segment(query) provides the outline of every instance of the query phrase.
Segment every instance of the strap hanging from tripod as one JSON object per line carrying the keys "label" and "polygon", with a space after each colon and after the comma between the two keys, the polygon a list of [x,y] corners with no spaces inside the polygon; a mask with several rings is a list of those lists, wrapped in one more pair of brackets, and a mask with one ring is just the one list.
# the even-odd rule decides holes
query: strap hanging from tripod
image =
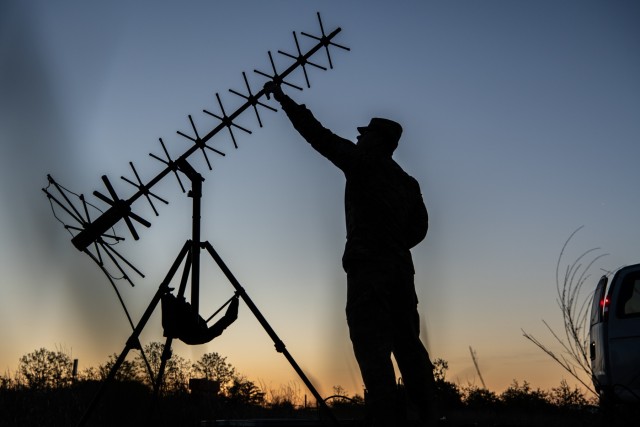
{"label": "strap hanging from tripod", "polygon": [[234,295],[217,310],[208,318],[207,318],[205,322],[208,323],[223,309],[229,304],[233,302],[234,300],[238,300],[239,296],[237,292]]}
{"label": "strap hanging from tripod", "polygon": [[[237,318],[239,303],[239,298],[237,293],[226,302],[208,319],[204,320],[183,297],[178,298],[169,292],[162,296],[161,300],[162,318],[162,324],[165,337],[176,338],[190,345],[197,345],[207,343],[222,334],[224,330],[234,322]],[[208,328],[207,323],[227,305],[229,306],[222,318]]]}

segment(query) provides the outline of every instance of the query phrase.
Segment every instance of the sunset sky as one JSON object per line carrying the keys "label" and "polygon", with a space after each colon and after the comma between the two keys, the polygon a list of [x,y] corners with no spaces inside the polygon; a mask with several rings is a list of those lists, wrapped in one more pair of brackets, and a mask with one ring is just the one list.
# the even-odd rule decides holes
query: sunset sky
{"label": "sunset sky", "polygon": [[[82,369],[104,363],[110,354],[121,352],[132,331],[109,281],[88,256],[76,250],[42,192],[50,173],[58,182],[103,209],[107,206],[92,195],[94,189],[106,193],[100,177],[106,174],[124,199],[135,192],[120,176],[132,178],[131,161],[145,182],[163,169],[148,153],[162,156],[161,137],[175,159],[190,146],[175,131],[191,132],[188,115],[192,115],[201,136],[220,123],[202,110],[220,113],[215,94],[219,93],[228,114],[243,101],[228,90],[244,91],[243,70],[256,93],[267,80],[253,71],[270,72],[269,50],[282,72],[292,61],[276,51],[295,53],[294,30],[305,50],[315,43],[299,33],[320,34],[316,12],[320,12],[326,33],[342,28],[335,40],[352,51],[332,50],[333,70],[308,69],[311,89],[284,89],[334,132],[349,139],[375,115],[400,121],[405,131],[394,158],[420,182],[431,219],[427,239],[413,250],[423,335],[431,356],[449,361],[448,379],[461,385],[480,384],[468,348],[475,349],[487,387],[500,393],[515,379],[545,389],[558,386],[562,378],[577,383],[521,334],[523,329],[561,352],[541,320],[562,332],[561,316],[556,301],[556,262],[566,238],[582,225],[565,252],[563,267],[589,248],[606,255],[593,267],[581,298],[587,298],[603,271],[640,262],[637,188],[640,178],[640,4],[634,1],[266,1],[110,2],[10,0],[0,4],[0,373],[15,373],[19,357],[42,347],[69,351]],[[251,135],[236,129],[237,151],[224,131],[209,142],[227,156],[210,155],[212,172],[198,152],[189,161],[204,176],[202,238],[213,245],[322,395],[329,395],[334,385],[362,394],[362,382],[352,352],[345,320],[346,279],[340,263],[344,242],[343,177],[340,171],[310,148],[292,128],[283,112],[261,109],[262,129],[251,110],[246,111],[236,123],[253,131]],[[152,190],[171,203],[156,203],[158,218],[142,197],[131,208],[153,224],[149,229],[137,227],[141,239],[135,242],[121,222],[115,230],[127,239],[117,249],[146,274],[132,287],[121,281],[116,284],[135,320],[139,319],[185,241],[190,238],[191,201],[170,175]],[[249,379],[272,388],[300,381],[246,306],[241,303],[238,321],[217,339],[203,346],[173,345],[176,353],[194,362],[206,352],[218,352]],[[205,319],[229,298],[234,290],[203,252],[200,309]],[[159,306],[141,337],[142,342],[163,341]],[[311,60],[327,67],[326,57],[321,51]],[[289,80],[305,87],[300,70]]]}

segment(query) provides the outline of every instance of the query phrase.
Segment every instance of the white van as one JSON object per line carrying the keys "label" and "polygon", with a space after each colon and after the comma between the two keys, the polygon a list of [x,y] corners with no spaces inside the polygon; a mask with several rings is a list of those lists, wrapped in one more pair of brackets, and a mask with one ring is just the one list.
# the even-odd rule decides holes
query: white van
{"label": "white van", "polygon": [[596,390],[603,399],[623,402],[640,403],[640,263],[617,270],[607,288],[608,277],[602,276],[596,287],[592,304],[590,322],[590,356],[593,375],[593,382]]}

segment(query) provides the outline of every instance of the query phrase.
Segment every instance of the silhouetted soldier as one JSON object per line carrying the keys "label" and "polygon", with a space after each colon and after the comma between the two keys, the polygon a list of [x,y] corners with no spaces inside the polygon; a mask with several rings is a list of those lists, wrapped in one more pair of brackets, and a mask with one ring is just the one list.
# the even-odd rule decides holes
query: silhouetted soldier
{"label": "silhouetted soldier", "polygon": [[423,426],[435,423],[433,367],[426,349],[419,338],[419,319],[414,281],[414,269],[410,249],[423,240],[428,229],[428,216],[418,182],[404,171],[392,158],[402,132],[400,124],[387,119],[373,118],[367,127],[358,127],[359,135],[355,144],[334,134],[319,123],[305,105],[299,105],[283,92],[279,85],[269,81],[264,90],[279,102],[295,128],[312,147],[343,171],[346,177],[345,202],[347,237],[342,263],[347,276],[347,299],[346,312],[350,336],[367,392],[367,402],[375,426],[396,426],[398,413],[397,388],[391,357],[393,353],[401,373],[408,396],[418,409]]}

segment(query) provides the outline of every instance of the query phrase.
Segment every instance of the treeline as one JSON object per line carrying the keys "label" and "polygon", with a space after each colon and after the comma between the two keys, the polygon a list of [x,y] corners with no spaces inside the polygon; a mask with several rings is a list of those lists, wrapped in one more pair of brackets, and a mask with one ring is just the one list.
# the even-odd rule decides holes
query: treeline
{"label": "treeline", "polygon": [[[154,393],[155,381],[161,365],[165,344],[153,342],[143,347],[143,352],[133,350],[134,360],[125,360],[119,367],[113,381],[105,382],[119,355],[111,354],[105,363],[78,371],[76,362],[63,350],[52,351],[42,348],[20,357],[17,371],[12,375],[8,373],[0,376],[0,426],[74,426],[84,414],[101,386],[105,385],[104,392],[91,412],[88,426],[127,426],[152,424],[156,426],[198,426],[201,420],[264,416],[268,413],[286,417],[296,411],[304,412],[299,403],[300,392],[294,384],[282,385],[277,390],[258,385],[241,374],[222,356],[214,352],[205,354],[194,363],[174,354],[167,360],[158,393]],[[310,405],[307,411],[315,410]]]}
{"label": "treeline", "polygon": [[[254,382],[239,373],[223,356],[216,353],[207,353],[194,363],[174,354],[167,361],[161,386],[154,395],[155,380],[161,364],[164,347],[162,343],[154,342],[144,346],[143,352],[135,352],[135,360],[125,360],[118,370],[114,381],[109,382],[89,417],[88,426],[132,425],[177,426],[197,426],[203,420],[255,418],[307,418],[320,416],[315,402],[309,401],[297,384],[282,385],[276,390]],[[77,366],[67,352],[60,350],[52,351],[42,348],[19,358],[18,368],[14,375],[7,374],[0,376],[0,426],[74,426],[83,415],[116,362],[117,354],[110,355],[104,364],[77,371]],[[563,380],[559,386],[548,391],[533,388],[526,382],[515,381],[501,394],[470,384],[462,386],[448,381],[445,376],[449,365],[442,358],[433,362],[439,406],[453,417],[471,417],[477,421],[484,417],[506,417],[517,426],[519,420],[531,420],[531,416],[545,414],[566,424],[569,419],[587,425],[593,420],[597,409],[596,402],[587,398],[579,388],[572,388]],[[348,396],[341,386],[333,386],[333,396],[326,402],[340,418],[362,419],[366,416],[365,396],[358,395]],[[400,380],[399,395],[402,402],[403,388]],[[556,424],[545,422],[546,427]]]}

